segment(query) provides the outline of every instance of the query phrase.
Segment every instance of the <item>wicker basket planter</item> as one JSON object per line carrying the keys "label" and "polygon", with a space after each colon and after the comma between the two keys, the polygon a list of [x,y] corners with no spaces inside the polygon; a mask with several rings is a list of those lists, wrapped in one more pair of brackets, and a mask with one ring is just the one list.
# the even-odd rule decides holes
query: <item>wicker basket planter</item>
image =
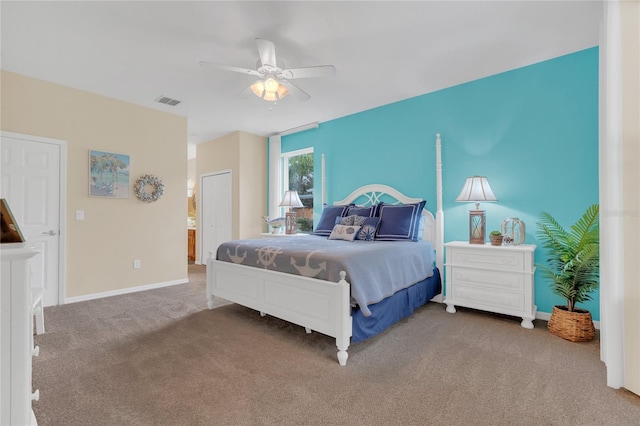
{"label": "wicker basket planter", "polygon": [[503,237],[502,235],[496,236],[490,235],[490,239],[491,245],[496,246],[501,246],[503,241]]}
{"label": "wicker basket planter", "polygon": [[573,312],[569,312],[565,306],[554,306],[552,314],[548,323],[548,329],[550,333],[557,336],[573,342],[584,342],[591,341],[595,335],[595,329],[590,312],[586,310],[577,309]]}

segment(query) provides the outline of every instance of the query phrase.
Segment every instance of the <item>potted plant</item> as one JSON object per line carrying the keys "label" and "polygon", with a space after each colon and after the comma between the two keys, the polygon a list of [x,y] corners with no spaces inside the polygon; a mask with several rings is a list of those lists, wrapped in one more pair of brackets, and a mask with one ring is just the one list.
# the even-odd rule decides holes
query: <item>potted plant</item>
{"label": "potted plant", "polygon": [[503,235],[500,231],[496,230],[492,231],[489,234],[491,245],[496,246],[501,246],[503,241]]}
{"label": "potted plant", "polygon": [[538,227],[537,237],[548,251],[547,265],[538,265],[543,275],[551,281],[552,291],[567,300],[567,306],[555,305],[547,327],[551,333],[568,340],[576,342],[582,342],[592,340],[595,335],[595,330],[590,312],[584,309],[577,308],[576,304],[591,300],[591,293],[598,288],[599,282],[599,204],[592,204],[569,230],[565,230],[549,213],[543,212]]}
{"label": "potted plant", "polygon": [[284,224],[284,217],[280,217],[272,219],[268,216],[262,216],[262,217],[270,228],[272,234],[277,234],[281,233],[281,228]]}
{"label": "potted plant", "polygon": [[280,233],[280,229],[281,225],[279,223],[275,223],[271,225],[271,230],[272,234],[278,234]]}

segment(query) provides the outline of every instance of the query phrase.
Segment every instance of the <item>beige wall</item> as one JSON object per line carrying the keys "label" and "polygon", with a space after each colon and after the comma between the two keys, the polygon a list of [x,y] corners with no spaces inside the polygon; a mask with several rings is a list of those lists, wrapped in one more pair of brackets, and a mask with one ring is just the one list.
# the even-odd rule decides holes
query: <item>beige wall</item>
{"label": "beige wall", "polygon": [[267,138],[242,132],[235,132],[197,146],[196,167],[197,175],[226,170],[232,170],[232,212],[233,222],[232,239],[254,238],[267,229],[261,216],[266,215],[267,205],[266,197],[267,191]]}
{"label": "beige wall", "polygon": [[239,177],[240,202],[239,211],[239,219],[242,226],[239,230],[239,238],[255,238],[259,234],[266,231],[266,225],[262,217],[267,215],[267,188],[268,184],[267,167],[267,138],[240,132],[240,138],[241,156],[240,161],[241,173]]}
{"label": "beige wall", "polygon": [[[58,139],[67,141],[67,215],[65,219],[67,228],[66,267],[66,297],[78,297],[144,285],[166,284],[187,279],[186,239],[187,125],[186,118],[9,72],[1,71],[1,130]],[[155,203],[142,203],[132,194],[130,199],[109,199],[88,197],[88,158],[91,149],[131,155],[131,184],[142,174],[152,174],[160,177],[164,184],[164,196]],[[75,221],[75,210],[85,210],[85,221]],[[133,259],[141,260],[142,269],[133,270]]]}
{"label": "beige wall", "polygon": [[637,260],[640,256],[640,178],[640,77],[640,3],[636,1],[625,1],[620,3],[622,38],[622,128],[623,150],[623,195],[624,211],[631,213],[624,216],[624,231],[626,236],[624,245],[625,317],[624,355],[625,359],[625,387],[640,395],[640,326],[640,309],[640,277],[640,265]]}

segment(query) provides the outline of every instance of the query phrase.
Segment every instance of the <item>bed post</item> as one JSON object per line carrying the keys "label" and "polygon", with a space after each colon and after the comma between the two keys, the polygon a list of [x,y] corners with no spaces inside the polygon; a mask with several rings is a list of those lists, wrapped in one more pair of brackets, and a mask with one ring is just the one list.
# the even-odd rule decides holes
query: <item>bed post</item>
{"label": "bed post", "polygon": [[325,156],[323,153],[321,156],[321,187],[322,185],[321,196],[322,205],[323,207],[326,202],[326,188],[325,167]]}
{"label": "bed post", "polygon": [[439,132],[436,135],[436,173],[437,195],[436,226],[436,264],[442,275],[444,272],[444,218],[442,202],[442,170],[441,147],[441,138]]}
{"label": "bed post", "polygon": [[340,279],[338,283],[340,290],[340,302],[338,317],[339,315],[339,329],[337,330],[336,343],[338,350],[337,357],[340,365],[345,366],[348,358],[348,354],[347,350],[349,346],[352,333],[352,324],[350,300],[350,286],[346,279],[346,271],[340,271]]}
{"label": "bed post", "polygon": [[214,275],[212,260],[214,259],[214,251],[210,249],[209,255],[206,261],[206,285],[207,305],[209,309],[214,309],[213,283]]}

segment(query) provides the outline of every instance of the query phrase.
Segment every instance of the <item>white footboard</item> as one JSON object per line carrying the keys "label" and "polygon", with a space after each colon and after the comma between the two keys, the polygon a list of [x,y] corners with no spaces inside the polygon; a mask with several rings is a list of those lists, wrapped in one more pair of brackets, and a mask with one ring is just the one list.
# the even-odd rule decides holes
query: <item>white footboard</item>
{"label": "white footboard", "polygon": [[346,282],[344,272],[341,273],[341,280],[336,283],[215,260],[211,255],[207,261],[207,293],[208,305],[211,310],[214,305],[214,295],[256,310],[263,315],[268,314],[301,326],[336,338],[339,364],[345,366],[348,356],[347,351],[352,333],[352,322],[350,312],[350,285]]}

